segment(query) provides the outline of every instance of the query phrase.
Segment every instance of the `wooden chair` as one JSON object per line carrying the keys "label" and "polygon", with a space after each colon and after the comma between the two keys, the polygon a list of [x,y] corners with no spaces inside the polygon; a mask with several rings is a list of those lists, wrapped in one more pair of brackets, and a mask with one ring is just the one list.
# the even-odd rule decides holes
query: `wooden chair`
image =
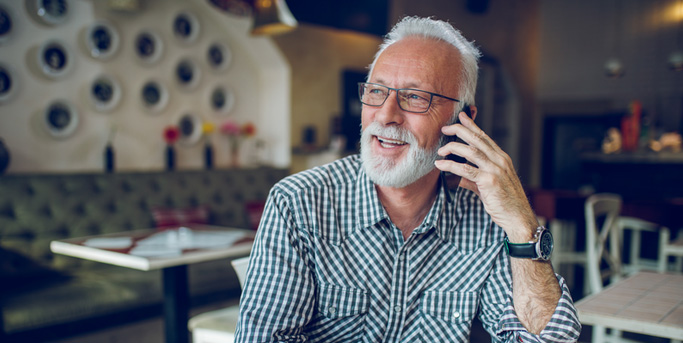
{"label": "wooden chair", "polygon": [[[629,273],[644,269],[654,269],[638,263],[640,258],[640,250],[633,245],[640,245],[638,234],[643,231],[659,231],[662,242],[669,242],[668,229],[660,227],[656,224],[635,218],[620,217],[622,201],[620,195],[603,193],[590,196],[585,203],[587,268],[588,281],[591,294],[599,292],[607,285],[620,279]],[[613,330],[608,336],[604,326],[593,326],[592,342],[634,342],[621,337],[620,330]],[[626,229],[635,232],[629,249],[631,256],[631,264],[628,269],[623,264],[622,254],[623,244],[623,233]],[[667,260],[661,256],[669,256],[665,254],[675,254],[683,245],[673,247],[660,245],[660,255],[658,265],[660,269],[665,268]]]}
{"label": "wooden chair", "polygon": [[[587,271],[590,293],[596,293],[602,290],[607,279],[611,283],[622,276],[621,251],[618,229],[618,224],[622,201],[620,195],[603,193],[591,195],[587,200],[585,204]],[[602,268],[604,262],[608,268]]]}
{"label": "wooden chair", "polygon": [[669,256],[675,256],[675,262],[672,269],[676,272],[681,272],[683,268],[683,235],[679,234],[679,236],[675,241],[671,241],[669,229],[665,227],[660,229],[660,236],[658,264],[658,270],[661,272],[669,271]]}
{"label": "wooden chair", "polygon": [[[234,342],[235,334],[239,311],[239,305],[235,305],[223,309],[206,312],[193,317],[188,322],[188,328],[192,333],[193,343],[230,343]],[[231,264],[235,270],[241,285],[243,288],[246,275],[249,257],[240,258],[232,260]]]}

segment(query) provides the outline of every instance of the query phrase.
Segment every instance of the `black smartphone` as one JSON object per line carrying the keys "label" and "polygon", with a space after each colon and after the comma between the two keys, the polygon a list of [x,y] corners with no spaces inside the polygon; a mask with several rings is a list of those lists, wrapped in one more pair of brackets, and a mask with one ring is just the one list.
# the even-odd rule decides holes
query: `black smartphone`
{"label": "black smartphone", "polygon": [[[466,159],[460,156],[454,154],[450,154],[445,157],[445,159],[453,161],[459,163],[466,163],[467,161]],[[466,144],[466,143],[454,135],[449,135],[451,136],[446,136],[445,144],[444,145],[454,141]],[[467,116],[471,118],[471,109],[469,105],[470,104],[465,103],[462,108],[462,112],[465,112]],[[455,124],[460,123],[459,118],[457,118]]]}

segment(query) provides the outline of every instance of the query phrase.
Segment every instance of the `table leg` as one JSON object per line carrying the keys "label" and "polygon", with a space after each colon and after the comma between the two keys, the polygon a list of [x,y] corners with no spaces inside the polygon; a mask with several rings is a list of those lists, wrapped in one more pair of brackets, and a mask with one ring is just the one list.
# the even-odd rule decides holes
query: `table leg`
{"label": "table leg", "polygon": [[189,343],[189,334],[187,329],[189,305],[189,293],[187,273],[187,266],[185,265],[163,268],[164,307],[165,325],[165,334],[167,343]]}

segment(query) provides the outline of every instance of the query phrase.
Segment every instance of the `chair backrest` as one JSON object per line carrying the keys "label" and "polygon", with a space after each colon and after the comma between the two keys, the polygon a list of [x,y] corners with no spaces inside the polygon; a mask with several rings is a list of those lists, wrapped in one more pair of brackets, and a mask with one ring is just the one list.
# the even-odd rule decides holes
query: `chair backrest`
{"label": "chair backrest", "polygon": [[[669,229],[661,225],[638,218],[621,216],[618,223],[619,229],[622,238],[625,232],[629,231],[631,236],[627,252],[626,245],[624,248],[624,254],[629,253],[628,264],[622,264],[622,268],[624,272],[629,273],[641,270],[651,270],[656,271],[660,268],[666,269],[666,257],[662,255],[663,249],[669,239],[662,237]],[[658,253],[654,259],[650,258],[645,258],[641,256],[641,251],[643,247],[643,233],[645,232],[660,235],[659,245],[657,248]],[[646,248],[651,249],[651,245]],[[624,239],[624,244],[627,242]]]}
{"label": "chair backrest", "polygon": [[[620,236],[618,232],[618,221],[622,203],[621,197],[616,194],[600,193],[590,196],[585,203],[586,238],[587,270],[591,294],[600,291],[603,287],[603,283],[606,278],[610,278],[611,282],[618,278],[621,273],[621,248]],[[603,260],[607,263],[607,270],[602,269]],[[609,239],[609,250],[607,247]]]}
{"label": "chair backrest", "polygon": [[249,256],[245,257],[239,258],[231,260],[231,264],[234,269],[236,273],[241,287],[243,288],[244,286],[244,282],[246,278],[247,269],[249,260]]}

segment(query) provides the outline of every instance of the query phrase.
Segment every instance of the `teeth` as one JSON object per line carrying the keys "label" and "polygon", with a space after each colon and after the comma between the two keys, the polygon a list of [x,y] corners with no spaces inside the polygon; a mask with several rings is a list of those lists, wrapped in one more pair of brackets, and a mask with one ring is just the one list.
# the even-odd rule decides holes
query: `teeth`
{"label": "teeth", "polygon": [[403,145],[407,144],[406,142],[395,140],[385,139],[377,137],[382,147],[390,147],[393,145]]}

